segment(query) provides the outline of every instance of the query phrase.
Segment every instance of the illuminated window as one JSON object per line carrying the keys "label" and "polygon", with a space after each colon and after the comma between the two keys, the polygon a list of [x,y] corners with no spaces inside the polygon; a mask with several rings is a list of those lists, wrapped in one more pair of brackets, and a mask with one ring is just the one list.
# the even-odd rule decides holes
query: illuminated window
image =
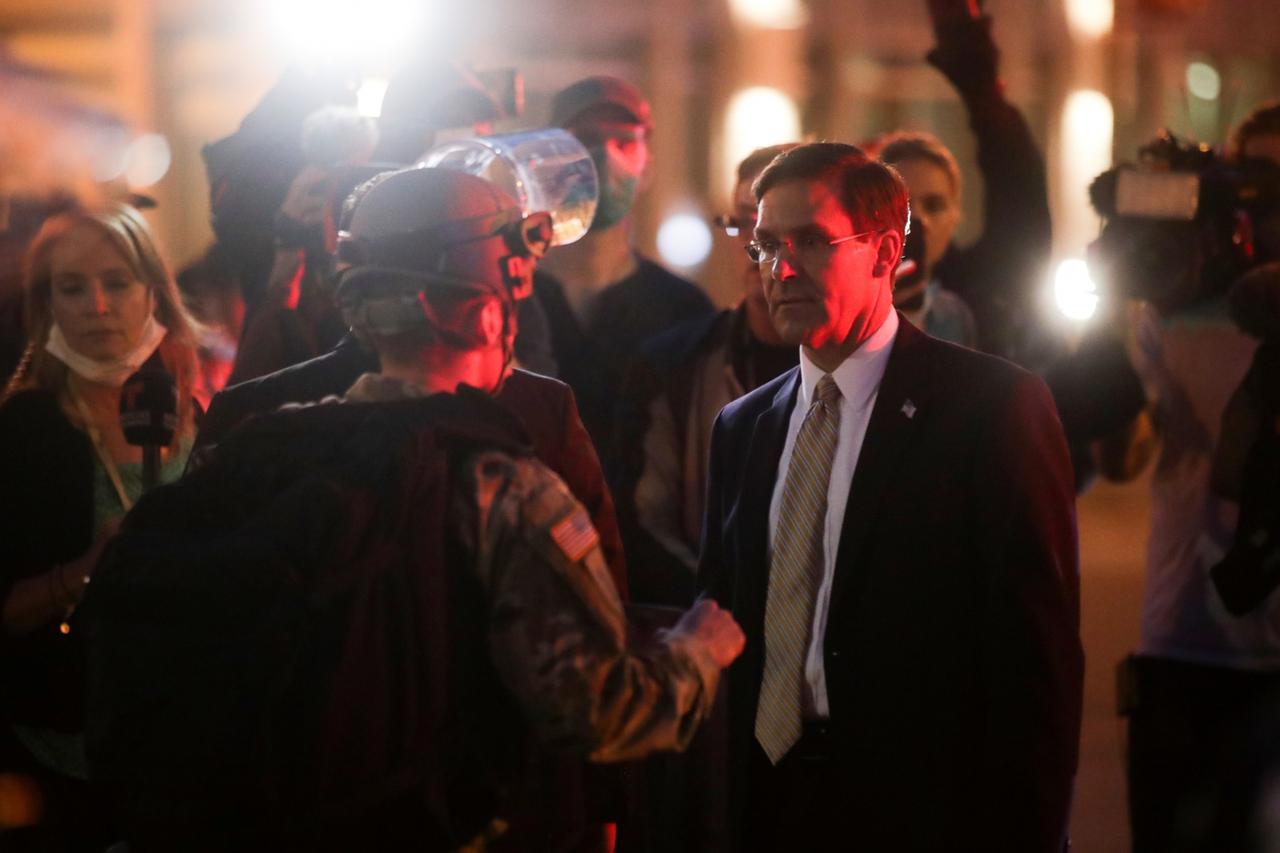
{"label": "illuminated window", "polygon": [[736,20],[744,25],[768,29],[793,29],[803,27],[807,21],[807,12],[801,0],[729,0],[730,10]]}
{"label": "illuminated window", "polygon": [[1079,37],[1093,39],[1107,35],[1112,31],[1114,20],[1114,0],[1066,0],[1066,16],[1071,31]]}
{"label": "illuminated window", "polygon": [[767,87],[755,87],[739,91],[731,100],[727,112],[725,153],[727,174],[733,173],[741,161],[755,149],[777,144],[797,141],[800,137],[800,122],[799,111],[794,99],[779,89]]}

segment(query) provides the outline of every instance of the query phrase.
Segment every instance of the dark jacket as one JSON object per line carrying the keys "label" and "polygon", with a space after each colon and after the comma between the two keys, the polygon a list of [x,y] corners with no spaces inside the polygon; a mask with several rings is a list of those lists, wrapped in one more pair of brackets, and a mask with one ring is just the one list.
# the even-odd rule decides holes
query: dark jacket
{"label": "dark jacket", "polygon": [[[93,492],[94,474],[92,442],[64,416],[54,395],[41,389],[17,393],[0,407],[0,549],[0,604],[6,599],[14,583],[47,571],[55,564],[74,560],[88,549],[93,542],[94,518]],[[2,707],[5,721],[78,732],[82,719],[82,652],[78,634],[62,635],[55,621],[23,637],[11,637],[0,629],[0,680],[5,686]]]}
{"label": "dark jacket", "polygon": [[771,346],[753,338],[743,303],[735,308],[686,322],[647,342],[632,367],[619,405],[617,430],[620,464],[614,489],[624,533],[635,600],[685,605],[692,601],[704,510],[708,446],[713,423],[723,406],[797,364],[798,346]]}
{"label": "dark jacket", "polygon": [[559,376],[573,389],[585,427],[596,447],[611,485],[618,470],[614,424],[626,369],[647,340],[686,321],[714,314],[714,308],[704,292],[695,284],[668,271],[642,256],[631,276],[607,287],[596,296],[589,322],[581,322],[571,308],[559,282],[547,273],[534,273],[534,292],[546,315]]}
{"label": "dark jacket", "polygon": [[[604,480],[598,457],[577,413],[573,392],[561,381],[516,369],[508,378],[496,399],[519,418],[532,441],[537,457],[561,477],[590,514],[620,593],[626,595],[625,559],[611,497]],[[220,441],[228,432],[251,416],[271,411],[289,402],[309,402],[344,393],[362,373],[378,371],[378,359],[349,333],[329,352],[311,360],[226,389],[213,397],[196,440],[196,452]]]}
{"label": "dark jacket", "polygon": [[[1078,571],[1073,488],[1066,446],[1051,398],[1041,380],[1002,361],[932,339],[902,320],[877,396],[853,477],[841,534],[823,648],[834,758],[847,812],[833,817],[853,850],[1060,852],[1063,848],[1079,737],[1083,661],[1078,629]],[[732,612],[748,637],[744,653],[730,669],[730,797],[737,830],[749,792],[747,770],[763,666],[769,505],[799,381],[798,367],[724,408],[714,430],[700,580],[704,589]]]}
{"label": "dark jacket", "polygon": [[[360,379],[342,402],[266,414],[226,438],[208,464],[139,502],[107,554],[83,605],[92,672],[87,743],[95,777],[132,794],[126,812],[158,840],[139,849],[205,849],[224,832],[241,843],[212,849],[457,850],[487,827],[526,776],[519,757],[537,736],[566,750],[607,762],[685,745],[710,706],[718,671],[699,639],[677,629],[641,653],[628,648],[624,615],[585,512],[554,474],[530,456],[518,419],[488,395],[470,388],[423,397],[409,384],[371,374]],[[160,844],[166,834],[185,843]]]}

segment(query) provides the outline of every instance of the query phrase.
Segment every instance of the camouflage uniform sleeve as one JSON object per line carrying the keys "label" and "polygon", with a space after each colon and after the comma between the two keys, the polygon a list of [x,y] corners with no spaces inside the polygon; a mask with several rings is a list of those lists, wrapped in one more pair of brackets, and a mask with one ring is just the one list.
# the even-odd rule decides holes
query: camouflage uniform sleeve
{"label": "camouflage uniform sleeve", "polygon": [[466,504],[460,517],[474,519],[474,527],[463,532],[475,547],[475,569],[490,596],[489,650],[500,678],[518,700],[538,737],[552,744],[587,754],[594,762],[622,761],[657,750],[685,748],[713,701],[719,670],[701,640],[677,629],[662,633],[653,644],[637,650],[628,647],[624,612],[587,513],[555,474],[537,461],[515,458],[496,452],[477,453],[464,468],[460,500]]}

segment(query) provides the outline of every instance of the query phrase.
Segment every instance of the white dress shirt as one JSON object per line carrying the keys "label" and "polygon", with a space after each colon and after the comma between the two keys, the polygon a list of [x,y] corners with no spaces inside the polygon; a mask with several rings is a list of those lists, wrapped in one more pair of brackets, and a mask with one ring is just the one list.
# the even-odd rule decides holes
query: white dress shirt
{"label": "white dress shirt", "polygon": [[[890,310],[881,326],[831,374],[841,393],[839,431],[828,488],[824,541],[823,574],[817,594],[805,667],[805,685],[802,700],[805,717],[826,719],[829,712],[823,656],[823,647],[836,559],[852,480],[877,394],[899,325],[896,311]],[[787,473],[797,435],[808,411],[816,386],[825,372],[813,363],[801,347],[799,368],[801,383],[791,415],[770,505],[768,524],[768,548],[771,556]]]}

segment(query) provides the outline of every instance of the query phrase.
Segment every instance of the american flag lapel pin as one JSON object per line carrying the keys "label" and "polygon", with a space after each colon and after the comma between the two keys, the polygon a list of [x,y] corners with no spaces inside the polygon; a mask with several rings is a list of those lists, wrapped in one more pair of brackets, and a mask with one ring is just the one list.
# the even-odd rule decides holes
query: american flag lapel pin
{"label": "american flag lapel pin", "polygon": [[917,410],[917,408],[913,402],[908,398],[903,404],[900,411],[909,419],[913,418]]}

